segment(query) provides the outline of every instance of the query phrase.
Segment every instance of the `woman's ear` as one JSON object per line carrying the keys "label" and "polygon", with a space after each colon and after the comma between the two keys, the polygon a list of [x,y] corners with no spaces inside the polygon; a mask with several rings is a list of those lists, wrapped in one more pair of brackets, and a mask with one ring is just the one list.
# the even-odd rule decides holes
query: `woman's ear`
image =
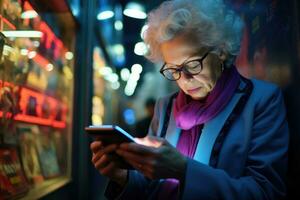
{"label": "woman's ear", "polygon": [[223,62],[228,58],[228,54],[226,50],[225,52],[225,49],[223,45],[219,48],[219,56],[218,54],[219,59]]}
{"label": "woman's ear", "polygon": [[219,58],[220,60],[224,62],[227,58],[227,54],[226,53],[222,51],[221,53],[220,51]]}
{"label": "woman's ear", "polygon": [[224,62],[228,57],[228,53],[226,52],[222,49],[220,49],[219,54],[219,59]]}

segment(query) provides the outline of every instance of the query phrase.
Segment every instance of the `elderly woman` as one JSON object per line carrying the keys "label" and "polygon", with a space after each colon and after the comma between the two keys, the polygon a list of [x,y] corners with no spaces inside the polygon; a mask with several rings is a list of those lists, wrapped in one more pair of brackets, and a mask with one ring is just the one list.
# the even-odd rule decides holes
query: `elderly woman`
{"label": "elderly woman", "polygon": [[[285,182],[288,142],[288,127],[286,122],[285,109],[280,89],[275,85],[254,79],[250,80],[241,76],[234,65],[234,61],[239,52],[243,24],[241,20],[233,11],[229,11],[221,0],[174,0],[165,2],[159,7],[148,15],[148,28],[144,34],[144,39],[149,48],[148,58],[154,61],[164,61],[160,72],[167,80],[176,81],[179,88],[179,92],[158,100],[147,137],[137,140],[137,143],[124,143],[120,145],[110,145],[106,146],[100,141],[96,141],[91,144],[93,155],[92,162],[101,174],[111,178],[105,193],[108,198],[135,199],[201,199],[205,200],[216,199],[228,200],[261,199],[282,199],[286,194]],[[136,169],[122,169],[111,152],[116,152]]]}

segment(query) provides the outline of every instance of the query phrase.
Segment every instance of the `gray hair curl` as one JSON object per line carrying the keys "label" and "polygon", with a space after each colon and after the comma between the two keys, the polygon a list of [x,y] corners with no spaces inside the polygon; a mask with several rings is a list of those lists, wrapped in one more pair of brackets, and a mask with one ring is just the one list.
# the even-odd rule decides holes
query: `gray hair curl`
{"label": "gray hair curl", "polygon": [[227,8],[222,0],[171,0],[163,2],[157,9],[150,12],[148,15],[147,29],[143,33],[143,38],[148,48],[148,52],[145,56],[150,60],[154,62],[161,61],[162,59],[160,48],[160,44],[170,40],[181,34],[186,33],[190,37],[196,39],[195,44],[198,48],[206,47],[215,49],[215,54],[219,51],[223,51],[229,55],[227,65],[231,65],[237,55],[239,54],[243,28],[244,24],[240,17],[231,10]]}

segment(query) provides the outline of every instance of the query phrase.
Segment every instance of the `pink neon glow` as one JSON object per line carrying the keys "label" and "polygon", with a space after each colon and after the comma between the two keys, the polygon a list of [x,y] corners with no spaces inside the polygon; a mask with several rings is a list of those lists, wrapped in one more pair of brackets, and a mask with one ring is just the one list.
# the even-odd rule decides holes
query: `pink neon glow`
{"label": "pink neon glow", "polygon": [[[50,126],[57,128],[65,128],[66,126],[67,106],[63,103],[54,98],[38,92],[29,89],[22,86],[20,93],[20,99],[19,104],[21,112],[14,116],[14,120],[19,121],[41,125]],[[0,80],[0,90],[3,86],[8,86],[13,87],[13,84]],[[35,99],[37,105],[30,106],[30,99]],[[37,112],[33,114],[28,113],[28,109],[32,109]],[[5,118],[10,118],[12,114],[7,112]],[[0,118],[4,117],[3,111],[0,111]],[[59,114],[60,112],[60,117],[58,120],[57,118]],[[43,106],[47,107],[43,111]]]}

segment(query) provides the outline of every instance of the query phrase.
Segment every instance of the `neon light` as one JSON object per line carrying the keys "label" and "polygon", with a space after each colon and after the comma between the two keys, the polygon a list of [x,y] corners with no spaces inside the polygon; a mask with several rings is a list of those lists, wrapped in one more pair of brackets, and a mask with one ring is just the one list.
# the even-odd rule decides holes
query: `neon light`
{"label": "neon light", "polygon": [[46,49],[51,48],[51,44],[53,40],[55,37],[54,33],[52,31],[45,22],[41,22],[38,28],[40,30],[44,32],[42,33],[45,33],[42,38],[42,42],[45,42],[45,47]]}
{"label": "neon light", "polygon": [[1,15],[0,14],[0,19],[10,28],[13,30],[17,30],[16,29],[15,25],[14,25],[7,19]]}
{"label": "neon light", "polygon": [[[14,120],[24,122],[36,124],[40,125],[51,126],[55,128],[60,128],[62,129],[66,127],[66,123],[65,122],[57,121],[53,121],[48,119],[44,119],[39,117],[30,116],[28,115],[18,114],[14,116]],[[10,118],[11,117],[11,113],[6,113],[6,118]],[[4,117],[3,116],[3,112],[1,110],[0,112],[0,118]]]}
{"label": "neon light", "polygon": [[44,33],[42,38],[40,42],[45,44],[45,48],[48,49],[50,49],[53,42],[55,45],[55,47],[53,51],[54,57],[56,59],[58,58],[61,52],[63,53],[67,51],[67,50],[64,46],[62,41],[58,38],[56,36],[45,22],[41,22],[34,27],[34,28],[43,32]]}
{"label": "neon light", "polygon": [[14,84],[9,82],[4,81],[6,82],[4,82],[4,87],[14,87]]}
{"label": "neon light", "polygon": [[27,10],[25,11],[29,10],[33,10],[33,8],[29,2],[27,1],[25,1],[24,4],[24,10]]}
{"label": "neon light", "polygon": [[21,18],[24,19],[30,19],[34,18],[38,16],[38,13],[36,11],[32,10],[26,10],[28,11],[24,11],[21,15]]}
{"label": "neon light", "polygon": [[[12,114],[10,113],[6,113],[6,118],[11,118],[12,116]],[[4,117],[2,116],[4,115],[2,111],[0,111],[0,117]]]}
{"label": "neon light", "polygon": [[15,120],[25,122],[38,124],[43,125],[50,126],[52,125],[52,121],[48,119],[44,119],[39,117],[29,116],[30,115],[17,114],[14,118]]}
{"label": "neon light", "polygon": [[[67,113],[68,109],[66,105],[54,98],[38,92],[29,89],[24,87],[20,88],[20,102],[19,100],[20,113],[16,114],[13,118],[14,120],[24,122],[36,124],[40,125],[51,126],[55,128],[65,128],[66,126]],[[11,83],[0,80],[0,88],[4,86],[14,87],[15,86]],[[7,112],[5,118],[12,118],[12,113]],[[0,110],[0,118],[4,117],[4,112]],[[57,115],[60,115],[59,122],[57,119]],[[30,103],[34,103],[31,106]]]}
{"label": "neon light", "polygon": [[41,31],[29,30],[15,30],[11,31],[2,31],[2,32],[6,37],[21,38],[40,38],[44,35],[43,34]]}
{"label": "neon light", "polygon": [[47,66],[50,62],[45,58],[39,54],[36,54],[35,58],[34,56],[33,59],[36,63],[42,67],[47,70]]}
{"label": "neon light", "polygon": [[65,128],[66,127],[66,123],[62,122],[54,121],[52,125],[53,127],[58,128]]}

